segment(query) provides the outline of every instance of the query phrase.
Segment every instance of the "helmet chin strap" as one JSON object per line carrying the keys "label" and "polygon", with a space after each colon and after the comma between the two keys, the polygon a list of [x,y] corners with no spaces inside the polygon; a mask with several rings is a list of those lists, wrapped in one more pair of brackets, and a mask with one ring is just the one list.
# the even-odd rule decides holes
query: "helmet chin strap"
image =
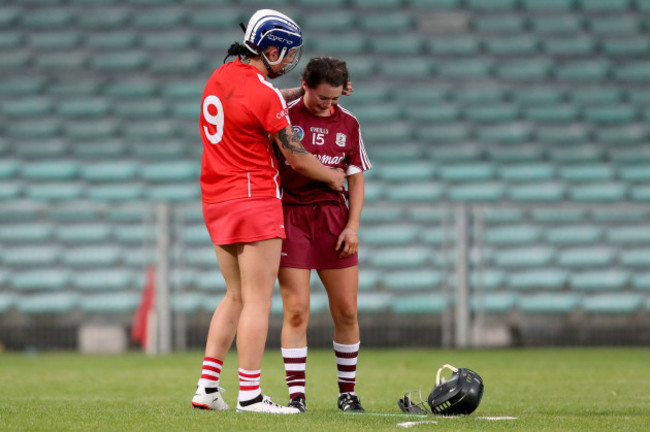
{"label": "helmet chin strap", "polygon": [[263,63],[267,71],[269,78],[276,78],[282,75],[274,71],[266,58],[266,56],[262,53],[260,57],[261,57]]}

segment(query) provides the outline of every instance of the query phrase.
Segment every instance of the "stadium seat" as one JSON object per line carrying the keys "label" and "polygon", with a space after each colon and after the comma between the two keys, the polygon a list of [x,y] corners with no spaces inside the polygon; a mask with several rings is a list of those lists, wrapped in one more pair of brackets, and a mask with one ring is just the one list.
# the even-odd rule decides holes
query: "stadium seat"
{"label": "stadium seat", "polygon": [[622,226],[609,228],[606,232],[606,238],[608,243],[616,245],[635,245],[637,246],[650,244],[650,231],[647,227],[645,220],[643,224],[628,226]]}
{"label": "stadium seat", "polygon": [[470,307],[475,313],[481,311],[490,314],[506,314],[512,311],[515,307],[518,296],[514,293],[509,293],[505,292],[503,293],[488,293],[481,295],[474,294],[470,299]]}
{"label": "stadium seat", "polygon": [[570,314],[578,309],[582,297],[576,293],[547,293],[545,294],[535,294],[526,296],[522,296],[518,299],[517,306],[524,314],[561,315],[566,315]]}
{"label": "stadium seat", "polygon": [[4,77],[0,79],[0,95],[7,96],[38,96],[40,91],[44,88],[45,83],[42,77],[16,76],[12,76],[10,77]]}
{"label": "stadium seat", "polygon": [[536,123],[549,124],[570,124],[576,121],[579,115],[579,111],[575,106],[564,104],[559,104],[557,105],[550,104],[546,105],[526,108],[522,113],[524,118]]}
{"label": "stadium seat", "polygon": [[571,289],[582,291],[621,291],[625,288],[629,281],[630,277],[629,273],[621,270],[594,270],[581,273],[575,273],[570,276],[569,281]]}
{"label": "stadium seat", "polygon": [[0,225],[0,243],[5,244],[45,243],[49,240],[55,228],[50,223],[22,223],[20,224],[12,224],[8,226]]}
{"label": "stadium seat", "polygon": [[68,244],[99,243],[103,243],[110,238],[112,231],[111,226],[105,224],[93,223],[88,223],[84,224],[77,224],[57,227],[56,232],[56,237],[60,242]]}
{"label": "stadium seat", "polygon": [[631,285],[635,290],[646,291],[650,290],[650,273],[644,272],[645,273],[636,272],[632,274]]}
{"label": "stadium seat", "polygon": [[646,220],[646,212],[641,209],[629,209],[625,211],[621,211],[613,208],[606,208],[598,207],[591,210],[591,217],[595,222],[610,224],[643,224]]}
{"label": "stadium seat", "polygon": [[579,8],[586,12],[605,13],[620,13],[629,11],[631,8],[632,0],[621,0],[617,1],[601,0],[577,0],[577,4]]}
{"label": "stadium seat", "polygon": [[78,304],[79,299],[77,293],[67,292],[55,293],[39,294],[21,297],[17,301],[17,309],[24,314],[33,315],[62,315],[70,313]]}
{"label": "stadium seat", "polygon": [[619,64],[613,70],[613,75],[616,80],[626,83],[646,83],[650,81],[650,62],[642,61],[635,61]]}
{"label": "stadium seat", "polygon": [[541,183],[536,183],[516,185],[514,184],[509,187],[509,196],[512,201],[532,202],[558,202],[563,200],[566,192],[566,187],[563,183],[551,182],[545,182]]}
{"label": "stadium seat", "polygon": [[534,222],[547,223],[553,225],[567,223],[583,223],[586,218],[585,212],[579,209],[559,208],[561,209],[549,208],[538,208],[531,210],[531,217]]}
{"label": "stadium seat", "polygon": [[415,295],[401,296],[395,299],[391,303],[391,310],[398,315],[439,315],[444,312],[447,303],[443,295],[435,293],[437,294],[423,295]]}
{"label": "stadium seat", "polygon": [[544,158],[544,152],[541,146],[529,144],[514,147],[510,145],[496,145],[486,149],[487,157],[494,162],[500,162],[507,166],[504,164],[527,163],[538,163]]}
{"label": "stadium seat", "polygon": [[555,268],[549,268],[547,269],[539,269],[520,272],[512,272],[507,275],[507,286],[516,290],[549,290],[558,291],[564,288],[568,279],[568,274],[566,270]]}
{"label": "stadium seat", "polygon": [[108,53],[98,57],[94,57],[91,61],[92,68],[100,72],[124,73],[137,71],[144,67],[148,59],[146,54],[140,51],[131,50],[129,51],[124,51]]}
{"label": "stadium seat", "polygon": [[52,180],[56,181],[69,180],[75,178],[80,169],[80,165],[77,161],[71,160],[51,160],[46,162],[42,161],[27,162],[22,165],[20,174],[25,179],[38,181],[43,180]]}
{"label": "stadium seat", "polygon": [[183,202],[194,200],[200,198],[200,188],[198,183],[194,182],[188,182],[190,183],[169,184],[149,187],[145,191],[145,195],[149,200],[154,201]]}
{"label": "stadium seat", "polygon": [[84,180],[92,182],[99,182],[103,183],[108,182],[121,182],[134,180],[136,175],[140,169],[139,165],[134,160],[115,160],[108,162],[101,162],[85,164],[81,167],[81,176]]}
{"label": "stadium seat", "polygon": [[466,79],[466,80],[486,78],[492,72],[493,64],[490,59],[477,58],[470,59],[450,60],[440,63],[437,68],[437,74],[446,79]]}
{"label": "stadium seat", "polygon": [[68,201],[78,199],[82,196],[85,186],[85,184],[78,182],[53,182],[51,183],[36,183],[32,184],[27,187],[26,194],[29,199],[40,201],[58,202],[59,201]]}
{"label": "stadium seat", "polygon": [[404,0],[350,0],[350,5],[356,8],[363,9],[386,10],[400,10],[401,6],[404,4]]}
{"label": "stadium seat", "polygon": [[443,191],[442,184],[435,182],[421,182],[419,183],[403,183],[396,185],[391,185],[385,188],[385,196],[390,200],[396,202],[419,202],[430,203],[441,199]]}
{"label": "stadium seat", "polygon": [[449,199],[453,201],[491,202],[497,202],[504,197],[506,190],[506,185],[499,182],[486,182],[484,183],[468,183],[450,186],[446,189],[446,194]]}
{"label": "stadium seat", "polygon": [[[367,43],[363,35],[351,34],[349,33],[344,35],[335,35],[325,38],[319,38],[313,41],[314,47],[314,51],[321,53],[324,55],[345,56],[351,56],[355,54],[360,54],[367,50]],[[358,76],[366,76],[362,74],[354,74]],[[349,66],[355,63],[350,63]]]}
{"label": "stadium seat", "polygon": [[75,272],[72,278],[72,284],[76,289],[91,291],[123,291],[133,287],[135,282],[134,274],[129,270],[119,268],[107,269],[79,272]]}
{"label": "stadium seat", "polygon": [[138,37],[136,32],[121,31],[115,32],[108,31],[96,34],[86,34],[84,40],[86,46],[94,50],[113,50],[117,51],[122,50],[130,50],[136,47]]}
{"label": "stadium seat", "polygon": [[510,14],[489,14],[485,15],[481,14],[473,17],[472,23],[474,31],[479,33],[494,34],[516,34],[524,31],[526,24],[525,16]]}
{"label": "stadium seat", "polygon": [[542,163],[511,163],[513,164],[504,165],[497,167],[498,177],[509,182],[529,182],[538,181],[543,182],[553,180],[556,168],[554,164]]}
{"label": "stadium seat", "polygon": [[48,98],[42,97],[24,97],[20,99],[7,100],[3,105],[1,109],[2,114],[8,118],[19,120],[33,118],[40,118],[47,117],[52,111],[54,104]]}
{"label": "stadium seat", "polygon": [[[388,172],[392,171],[391,167],[400,168],[405,169],[404,165],[408,166],[409,163],[417,163],[419,167],[418,170],[422,171],[421,175],[434,168],[433,164],[422,162],[424,149],[421,146],[413,144],[405,144],[400,146],[388,145],[373,145],[372,152],[372,161],[380,161],[382,162],[378,168],[384,170],[383,162],[391,163],[388,166]],[[375,168],[373,170],[364,172],[364,176],[377,171]]]}
{"label": "stadium seat", "polygon": [[650,248],[646,248],[638,249],[624,250],[619,253],[619,261],[621,265],[627,268],[642,269],[647,269],[650,265]]}
{"label": "stadium seat", "polygon": [[382,278],[382,274],[381,272],[364,267],[359,269],[359,282],[358,286],[360,291],[372,291],[376,290],[378,284]]}
{"label": "stadium seat", "polygon": [[588,121],[594,124],[613,126],[623,125],[632,123],[638,119],[636,109],[627,105],[611,105],[609,106],[605,106],[586,108],[583,113],[583,117]]}
{"label": "stadium seat", "polygon": [[129,243],[138,245],[155,243],[157,238],[157,232],[154,226],[139,223],[134,225],[126,225],[116,226],[114,230],[114,237],[123,244],[127,244]]}
{"label": "stadium seat", "polygon": [[369,257],[369,264],[376,269],[394,269],[417,268],[422,267],[430,261],[431,257],[431,251],[427,248],[416,246],[412,247],[395,247],[385,248],[374,251]]}
{"label": "stadium seat", "polygon": [[553,245],[558,246],[587,245],[595,245],[599,244],[602,238],[602,228],[595,226],[583,225],[578,225],[555,227],[548,228],[546,231],[545,238],[547,242]]}
{"label": "stadium seat", "polygon": [[627,293],[618,293],[616,294],[599,294],[586,297],[582,300],[581,308],[586,314],[609,315],[635,315],[643,306],[643,302],[644,298],[639,294]]}
{"label": "stadium seat", "polygon": [[475,55],[480,52],[480,40],[476,37],[472,35],[453,35],[443,36],[425,40],[425,45],[428,51],[434,55],[445,56],[452,56]]}
{"label": "stadium seat", "polygon": [[600,247],[577,247],[560,251],[558,254],[558,263],[563,266],[573,268],[601,268],[606,267],[612,264],[615,258],[615,253],[612,249],[602,246]]}
{"label": "stadium seat", "polygon": [[99,246],[86,246],[73,248],[64,250],[62,254],[62,259],[63,263],[72,267],[86,268],[93,267],[109,267],[113,266],[119,262],[121,258],[121,249],[116,246],[111,246],[101,245]]}
{"label": "stadium seat", "polygon": [[526,216],[524,214],[524,210],[515,208],[501,207],[503,208],[493,208],[481,209],[480,213],[474,217],[478,219],[480,214],[480,219],[484,224],[490,225],[505,224],[510,225],[519,223],[523,223]]}
{"label": "stadium seat", "polygon": [[[435,224],[442,223],[446,218],[450,217],[447,210],[444,209],[434,208],[427,206],[423,207],[409,206],[406,210],[407,215],[409,219],[415,222],[419,222],[429,224]],[[365,213],[365,206],[364,211]]]}
{"label": "stadium seat", "polygon": [[212,244],[209,234],[204,224],[198,224],[196,225],[186,226],[182,228],[182,238],[185,243],[189,245],[201,245],[203,246]]}
{"label": "stadium seat", "polygon": [[387,273],[383,279],[382,284],[387,290],[396,292],[411,291],[434,291],[442,282],[442,276],[439,271],[431,270],[420,270],[418,271],[398,271]]}
{"label": "stadium seat", "polygon": [[141,170],[141,175],[144,180],[155,182],[181,182],[191,180],[198,180],[200,172],[200,163],[197,161],[183,160],[179,160],[172,162],[161,162],[144,165]]}
{"label": "stadium seat", "polygon": [[[576,58],[583,57],[587,58],[593,56],[596,51],[598,45],[596,40],[589,36],[578,36],[574,35],[566,37],[545,39],[543,43],[543,51],[548,55],[553,57]],[[576,69],[564,70],[560,67],[560,77],[569,78],[574,75],[580,73],[585,73],[586,71]]]}
{"label": "stadium seat", "polygon": [[[226,284],[225,280],[219,270],[210,270],[212,271],[198,272],[196,276],[196,285],[198,289],[206,291],[226,291]],[[213,266],[216,265],[216,257],[212,256],[212,262]]]}
{"label": "stadium seat", "polygon": [[509,81],[540,82],[546,79],[553,68],[553,63],[548,59],[543,58],[539,59],[535,59],[521,60],[519,59],[500,62],[497,67],[496,74],[499,78]]}
{"label": "stadium seat", "polygon": [[541,246],[531,246],[533,247],[514,248],[510,248],[496,251],[494,258],[495,263],[500,267],[508,268],[545,267],[551,264],[555,258],[556,253],[553,248]]}
{"label": "stadium seat", "polygon": [[[392,300],[392,296],[387,293],[378,293],[365,292],[358,294],[358,312],[361,314],[367,313],[374,314],[385,313],[390,307]],[[328,303],[324,302],[322,310],[327,310]]]}
{"label": "stadium seat", "polygon": [[157,74],[189,74],[197,70],[201,69],[204,59],[204,57],[198,53],[190,51],[185,51],[181,54],[163,54],[152,57],[149,66],[151,71]]}
{"label": "stadium seat", "polygon": [[380,73],[383,77],[391,79],[410,80],[426,79],[430,77],[434,69],[434,64],[428,58],[416,57],[407,62],[402,62],[388,61],[380,62],[378,67]]}
{"label": "stadium seat", "polygon": [[530,16],[530,24],[534,32],[545,37],[558,35],[567,36],[579,34],[582,30],[583,22],[581,15],[569,14],[535,14]]}
{"label": "stadium seat", "polygon": [[25,28],[33,30],[54,29],[61,29],[66,27],[73,21],[73,15],[71,11],[64,8],[45,7],[30,11],[30,13],[21,14],[20,19],[21,23]]}
{"label": "stadium seat", "polygon": [[604,182],[613,179],[615,171],[613,165],[602,163],[596,164],[583,164],[563,166],[559,168],[559,177],[563,180],[570,182]]}
{"label": "stadium seat", "polygon": [[532,56],[538,53],[539,43],[537,37],[530,35],[523,34],[515,38],[508,36],[491,37],[483,39],[483,43],[488,53],[494,56],[514,57],[521,56]]}
{"label": "stadium seat", "polygon": [[646,163],[642,163],[640,164],[628,165],[624,165],[619,168],[619,175],[621,179],[627,182],[646,182],[650,181],[650,165]]}
{"label": "stadium seat", "polygon": [[485,244],[497,246],[508,246],[533,244],[541,238],[542,231],[539,227],[527,224],[519,224],[517,225],[510,225],[502,227],[492,227],[484,228],[484,233],[483,240]]}
{"label": "stadium seat", "polygon": [[[600,82],[606,78],[610,71],[610,63],[604,60],[579,60],[567,62],[563,64],[557,65],[554,71],[555,77],[559,80],[571,82],[578,82],[582,83],[587,82]],[[614,69],[620,70],[620,66]]]}
{"label": "stadium seat", "polygon": [[[164,117],[166,114],[168,106],[158,103],[151,103],[151,101],[135,102],[131,100],[114,103],[114,113],[119,118],[127,120],[134,120],[138,119],[145,120],[157,120]],[[198,114],[197,116],[194,118],[198,118]]]}
{"label": "stadium seat", "polygon": [[0,316],[1,316],[7,313],[14,307],[16,303],[16,297],[11,293],[2,292],[4,293],[0,293]]}
{"label": "stadium seat", "polygon": [[387,225],[376,225],[372,227],[362,227],[359,231],[360,238],[364,244],[373,245],[406,245],[414,243],[419,235],[419,229],[417,226],[400,223],[397,224],[391,223]]}
{"label": "stadium seat", "polygon": [[602,49],[608,56],[623,58],[631,58],[633,59],[645,56],[650,52],[650,42],[644,37],[640,37],[636,37],[620,38],[619,37],[613,38],[609,38],[601,42]]}
{"label": "stadium seat", "polygon": [[447,229],[441,227],[439,228],[435,227],[427,228],[422,229],[420,240],[425,244],[432,245],[437,247],[442,245],[446,243],[452,245],[456,235],[451,226],[448,226]]}
{"label": "stadium seat", "polygon": [[10,276],[10,284],[13,289],[21,291],[28,290],[51,290],[49,291],[63,290],[67,288],[71,279],[71,274],[67,269],[51,268],[40,268],[35,270],[15,272]]}
{"label": "stadium seat", "polygon": [[104,293],[100,294],[87,294],[80,296],[78,305],[82,311],[91,314],[116,314],[133,313],[137,308],[141,302],[141,294],[137,292],[117,292],[108,294]]}
{"label": "stadium seat", "polygon": [[646,202],[650,201],[650,185],[640,185],[638,186],[633,186],[630,195],[631,200],[635,202]]}
{"label": "stadium seat", "polygon": [[569,194],[570,199],[577,202],[618,202],[624,200],[627,194],[628,185],[618,182],[594,182],[594,183],[577,186],[574,186],[570,189]]}

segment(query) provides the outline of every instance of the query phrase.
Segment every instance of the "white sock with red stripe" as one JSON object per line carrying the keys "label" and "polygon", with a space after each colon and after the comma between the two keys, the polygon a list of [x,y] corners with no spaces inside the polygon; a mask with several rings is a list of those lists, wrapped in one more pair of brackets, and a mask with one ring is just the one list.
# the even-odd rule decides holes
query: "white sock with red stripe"
{"label": "white sock with red stripe", "polygon": [[246,402],[261,396],[260,382],[261,374],[261,370],[246,370],[239,368],[239,379],[240,385],[238,398],[240,402]]}
{"label": "white sock with red stripe", "polygon": [[354,393],[354,390],[356,382],[356,371],[360,342],[349,345],[333,342],[337,365],[338,386],[340,394],[345,393]]}
{"label": "white sock with red stripe", "polygon": [[307,347],[302,348],[281,348],[284,361],[286,376],[286,381],[289,391],[289,399],[300,397],[305,398],[305,376],[307,352]]}
{"label": "white sock with red stripe", "polygon": [[223,361],[215,358],[208,357],[204,357],[201,377],[198,381],[197,385],[201,387],[210,388],[217,388],[219,383],[221,369],[222,371]]}

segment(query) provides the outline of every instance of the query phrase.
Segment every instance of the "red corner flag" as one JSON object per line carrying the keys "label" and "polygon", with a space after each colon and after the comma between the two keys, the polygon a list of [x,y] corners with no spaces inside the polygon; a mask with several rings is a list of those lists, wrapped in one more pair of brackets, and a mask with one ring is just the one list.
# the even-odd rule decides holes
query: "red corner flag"
{"label": "red corner flag", "polygon": [[155,278],[156,273],[154,267],[150,267],[147,269],[145,286],[142,295],[141,303],[137,309],[134,316],[131,334],[131,339],[136,342],[140,343],[141,347],[146,349],[152,341],[150,340],[150,333],[153,329],[149,328],[150,314],[154,312]]}

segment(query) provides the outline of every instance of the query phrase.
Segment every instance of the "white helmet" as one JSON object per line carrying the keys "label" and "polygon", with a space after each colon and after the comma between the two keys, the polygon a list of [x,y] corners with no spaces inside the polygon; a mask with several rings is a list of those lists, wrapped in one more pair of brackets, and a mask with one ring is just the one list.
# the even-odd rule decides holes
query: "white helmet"
{"label": "white helmet", "polygon": [[[302,32],[299,26],[289,17],[277,11],[269,9],[261,9],[254,13],[250,19],[245,31],[244,44],[251,52],[257,55],[261,55],[269,71],[269,76],[272,78],[285,74],[294,68],[298,63],[302,54]],[[274,62],[269,61],[264,52],[268,46],[276,46],[280,51],[278,60]],[[272,72],[269,66],[278,65],[287,55],[293,55],[293,60],[278,72]]]}

